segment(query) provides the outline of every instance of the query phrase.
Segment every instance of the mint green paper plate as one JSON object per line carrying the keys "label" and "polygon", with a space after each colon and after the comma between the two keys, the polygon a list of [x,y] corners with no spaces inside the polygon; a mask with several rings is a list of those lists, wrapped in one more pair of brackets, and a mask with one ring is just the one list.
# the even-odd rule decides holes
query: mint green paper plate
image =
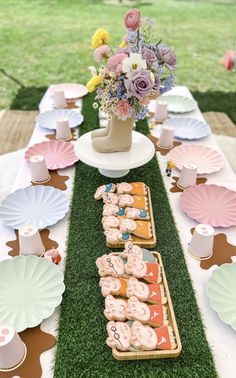
{"label": "mint green paper plate", "polygon": [[207,290],[207,294],[210,300],[210,304],[213,309],[217,312],[222,321],[230,325],[236,332],[236,262],[229,264],[224,264],[218,269],[214,270],[208,282]]}
{"label": "mint green paper plate", "polygon": [[56,306],[60,304],[62,300],[62,294],[65,289],[63,281],[64,277],[63,274],[55,264],[46,259],[35,256],[18,256],[11,259],[5,260],[0,263],[0,324],[8,324],[13,326],[18,333],[28,328],[34,327],[41,323],[43,319],[48,318],[54,311]]}

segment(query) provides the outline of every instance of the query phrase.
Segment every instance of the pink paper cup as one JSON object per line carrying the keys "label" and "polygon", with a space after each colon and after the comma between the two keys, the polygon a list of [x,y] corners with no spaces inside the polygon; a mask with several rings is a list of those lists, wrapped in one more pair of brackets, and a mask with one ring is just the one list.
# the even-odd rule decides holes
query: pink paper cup
{"label": "pink paper cup", "polygon": [[71,139],[72,137],[71,131],[69,125],[68,119],[62,118],[58,118],[56,124],[56,138],[57,140],[66,141]]}
{"label": "pink paper cup", "polygon": [[26,355],[26,347],[25,345],[13,327],[8,325],[0,325],[0,371],[6,372],[9,371],[14,370],[20,366],[24,362]]}
{"label": "pink paper cup", "polygon": [[196,184],[197,176],[197,166],[193,164],[189,163],[185,163],[182,168],[179,179],[177,183],[178,186],[182,189],[192,186]]}
{"label": "pink paper cup", "polygon": [[27,256],[30,255],[42,256],[44,254],[45,250],[41,237],[38,230],[36,226],[32,225],[23,225],[19,230],[19,254]]}
{"label": "pink paper cup", "polygon": [[41,155],[34,155],[29,158],[29,163],[31,174],[31,181],[35,183],[44,183],[50,180],[50,177],[49,172],[46,165],[45,158]]}
{"label": "pink paper cup", "polygon": [[168,114],[167,103],[161,103],[163,104],[157,103],[156,104],[156,105],[154,117],[156,121],[163,122],[168,118]]}
{"label": "pink paper cup", "polygon": [[211,226],[207,224],[198,224],[195,229],[190,242],[188,249],[188,251],[192,257],[198,260],[204,260],[208,259],[212,256],[213,252],[214,236],[214,228]]}
{"label": "pink paper cup", "polygon": [[157,145],[162,148],[167,149],[169,149],[173,147],[174,135],[174,129],[172,126],[164,125],[162,128],[159,139]]}
{"label": "pink paper cup", "polygon": [[54,107],[57,108],[65,108],[67,105],[65,97],[64,91],[59,89],[55,89],[54,92]]}

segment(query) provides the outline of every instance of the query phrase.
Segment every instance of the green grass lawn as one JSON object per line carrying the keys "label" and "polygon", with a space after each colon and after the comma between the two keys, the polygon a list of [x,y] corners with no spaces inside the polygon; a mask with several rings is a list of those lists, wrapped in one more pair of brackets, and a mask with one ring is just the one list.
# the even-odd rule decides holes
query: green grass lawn
{"label": "green grass lawn", "polygon": [[[106,27],[110,33],[112,45],[117,46],[125,32],[123,25],[123,15],[129,9],[127,5],[116,6],[103,4],[103,1],[55,0],[0,0],[0,69],[5,71],[23,84],[23,88],[0,71],[0,108],[35,108],[39,99],[45,87],[54,82],[75,81],[85,83],[89,77],[88,66],[94,64],[90,39],[97,27]],[[219,64],[219,60],[228,49],[236,49],[236,30],[235,26],[236,0],[211,0],[205,1],[149,0],[138,5],[143,15],[154,18],[158,21],[156,36],[157,40],[162,39],[175,49],[178,58],[177,83],[189,86],[199,101],[202,110],[215,110],[226,111],[236,123],[235,90],[236,74],[227,71]]]}

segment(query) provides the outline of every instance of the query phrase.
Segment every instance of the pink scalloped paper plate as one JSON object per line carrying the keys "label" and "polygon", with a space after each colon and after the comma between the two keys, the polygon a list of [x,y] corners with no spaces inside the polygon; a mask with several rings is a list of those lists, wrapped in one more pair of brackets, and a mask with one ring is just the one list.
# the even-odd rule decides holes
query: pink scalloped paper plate
{"label": "pink scalloped paper plate", "polygon": [[46,141],[36,144],[32,146],[26,151],[25,155],[25,159],[28,160],[31,156],[36,155],[40,155],[44,156],[47,168],[53,170],[58,169],[62,169],[72,165],[79,160],[74,151],[74,145],[68,142],[62,142],[54,140],[49,140],[51,141]]}
{"label": "pink scalloped paper plate", "polygon": [[181,196],[180,201],[181,206],[183,210],[187,215],[200,223],[209,224],[214,227],[228,227],[236,225],[236,192],[233,191],[225,187],[211,184],[211,185],[204,184],[200,184],[185,189]]}
{"label": "pink scalloped paper plate", "polygon": [[183,164],[188,163],[192,163],[198,167],[197,174],[209,174],[215,172],[219,170],[224,166],[225,162],[224,157],[216,150],[202,145],[196,144],[183,144],[171,150],[167,156],[167,160],[170,160],[175,162],[177,168],[181,171]]}
{"label": "pink scalloped paper plate", "polygon": [[54,90],[63,90],[65,95],[65,98],[68,100],[75,100],[79,98],[84,97],[88,92],[87,87],[81,84],[69,83],[65,83],[63,84],[56,84],[51,86],[50,89],[50,93],[53,97],[54,95]]}

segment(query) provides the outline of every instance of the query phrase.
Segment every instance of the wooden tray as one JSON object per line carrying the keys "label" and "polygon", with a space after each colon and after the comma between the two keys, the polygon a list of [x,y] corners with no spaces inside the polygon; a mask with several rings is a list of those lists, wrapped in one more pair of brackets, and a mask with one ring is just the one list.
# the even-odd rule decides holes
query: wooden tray
{"label": "wooden tray", "polygon": [[[156,235],[154,219],[152,205],[150,190],[148,186],[146,186],[147,190],[148,205],[148,209],[150,216],[150,220],[152,229],[152,233],[153,235],[151,239],[143,239],[134,235],[132,235],[132,243],[140,246],[141,247],[148,248],[152,248],[156,247],[156,243],[157,243],[156,239]],[[118,243],[114,245],[115,244],[106,243],[106,246],[110,248],[124,248],[125,242],[126,241],[122,241]]]}
{"label": "wooden tray", "polygon": [[[160,253],[156,252],[152,252],[156,258],[157,262],[161,265],[162,271],[162,283],[166,291],[167,301],[166,307],[167,307],[169,315],[170,325],[173,329],[176,340],[177,347],[173,350],[164,350],[142,351],[124,351],[126,352],[120,351],[116,348],[112,348],[112,354],[115,359],[120,360],[140,360],[149,359],[172,358],[176,358],[181,352],[182,346],[177,325],[174,311],[167,282],[162,260]],[[115,253],[113,254],[119,255],[119,253]]]}

